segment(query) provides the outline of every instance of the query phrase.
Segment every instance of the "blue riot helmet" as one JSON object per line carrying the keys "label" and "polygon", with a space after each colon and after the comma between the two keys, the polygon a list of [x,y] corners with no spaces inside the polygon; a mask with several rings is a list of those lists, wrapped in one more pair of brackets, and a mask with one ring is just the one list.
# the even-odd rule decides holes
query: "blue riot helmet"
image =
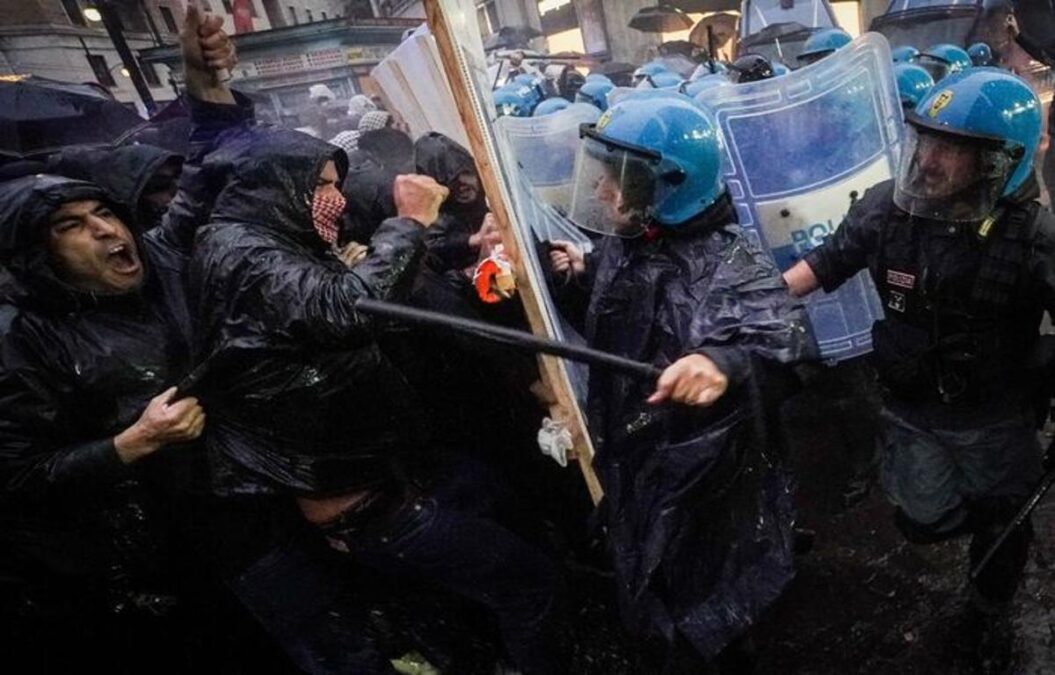
{"label": "blue riot helmet", "polygon": [[543,100],[547,95],[545,84],[545,80],[542,76],[529,73],[524,73],[517,76],[513,79],[512,84],[517,84],[531,88],[538,101]]}
{"label": "blue riot helmet", "polygon": [[655,96],[633,95],[613,105],[595,125],[583,125],[580,130],[583,141],[579,148],[570,212],[571,219],[585,229],[626,237],[640,235],[651,223],[674,229],[696,217],[714,203],[725,190],[722,178],[721,137],[717,123],[709,111],[684,97],[666,92],[656,92]]}
{"label": "blue riot helmet", "polygon": [[604,76],[599,76],[597,79],[589,80],[581,87],[576,96],[576,102],[588,103],[598,108],[603,112],[608,109],[607,95],[614,88],[614,84],[607,78],[599,79]]}
{"label": "blue riot helmet", "polygon": [[645,64],[637,68],[633,73],[632,86],[637,86],[645,79],[661,72],[671,72],[669,67],[664,63],[658,61],[654,61]]}
{"label": "blue riot helmet", "polygon": [[907,111],[915,109],[920,100],[929,93],[934,84],[934,80],[925,68],[912,63],[896,63],[894,67],[894,74],[902,106]]}
{"label": "blue riot helmet", "polygon": [[586,75],[585,79],[587,82],[596,80],[600,79],[601,80],[611,80],[607,76],[601,73],[593,73],[593,72]]}
{"label": "blue riot helmet", "polygon": [[807,40],[802,51],[797,57],[801,65],[807,65],[818,61],[851,42],[853,38],[845,31],[838,28],[827,28],[813,33]]}
{"label": "blue riot helmet", "polygon": [[646,75],[636,84],[636,88],[666,89],[671,88],[677,88],[683,81],[681,77],[675,73],[668,71],[661,71],[654,74]]}
{"label": "blue riot helmet", "polygon": [[906,117],[906,137],[897,177],[894,201],[899,208],[915,216],[942,221],[981,221],[992,214],[1000,198],[1014,194],[1032,175],[1034,157],[1040,140],[1042,123],[1041,103],[1027,82],[1012,74],[997,68],[983,67],[952,74],[935,86]]}
{"label": "blue riot helmet", "polygon": [[772,62],[773,76],[775,77],[779,77],[787,75],[791,72],[790,68],[782,63],[776,61]]}
{"label": "blue riot helmet", "polygon": [[971,58],[964,49],[952,44],[944,43],[934,45],[923,51],[918,56],[916,62],[928,70],[936,83],[946,76],[972,67]]}
{"label": "blue riot helmet", "polygon": [[565,109],[572,103],[562,97],[553,97],[545,100],[538,104],[534,109],[533,116],[538,117],[555,113]]}
{"label": "blue riot helmet", "polygon": [[499,116],[530,117],[536,103],[536,99],[530,88],[514,83],[512,83],[493,91],[493,100]]}
{"label": "blue riot helmet", "polygon": [[745,83],[758,81],[774,77],[774,71],[771,62],[763,56],[758,54],[746,54],[737,58],[730,66],[732,74],[731,79],[736,83]]}
{"label": "blue riot helmet", "polygon": [[892,60],[896,63],[909,63],[914,62],[920,53],[918,49],[912,46],[902,46],[896,48],[891,51]]}
{"label": "blue riot helmet", "polygon": [[722,74],[715,74],[702,77],[693,81],[683,82],[679,89],[683,93],[691,98],[696,99],[701,92],[707,91],[716,87],[727,86],[732,84],[728,78]]}
{"label": "blue riot helmet", "polygon": [[966,50],[970,58],[974,67],[990,66],[994,65],[994,56],[991,48],[986,42],[978,42],[969,46]]}

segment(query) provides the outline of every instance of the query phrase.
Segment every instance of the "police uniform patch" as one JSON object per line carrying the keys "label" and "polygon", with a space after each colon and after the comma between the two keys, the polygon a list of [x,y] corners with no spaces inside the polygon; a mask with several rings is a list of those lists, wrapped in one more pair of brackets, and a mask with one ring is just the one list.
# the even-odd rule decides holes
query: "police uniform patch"
{"label": "police uniform patch", "polygon": [[903,313],[906,311],[906,295],[897,291],[889,291],[887,305],[892,310]]}
{"label": "police uniform patch", "polygon": [[886,273],[886,280],[888,284],[901,288],[909,290],[914,289],[915,276],[908,273],[888,269]]}
{"label": "police uniform patch", "polygon": [[611,119],[611,111],[609,110],[603,113],[596,124],[596,131],[603,131],[604,129],[609,123]]}
{"label": "police uniform patch", "polygon": [[938,94],[932,103],[927,113],[929,117],[936,118],[940,111],[949,105],[953,96],[953,90],[947,89]]}

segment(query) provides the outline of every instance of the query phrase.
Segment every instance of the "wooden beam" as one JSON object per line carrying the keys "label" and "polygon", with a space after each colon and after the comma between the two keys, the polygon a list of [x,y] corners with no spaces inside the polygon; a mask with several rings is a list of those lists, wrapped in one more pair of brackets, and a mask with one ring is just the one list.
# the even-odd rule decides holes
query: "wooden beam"
{"label": "wooden beam", "polygon": [[[426,0],[425,5],[428,24],[436,43],[470,147],[491,211],[494,215],[508,253],[516,271],[518,294],[522,302],[531,329],[535,334],[549,335],[538,292],[545,292],[544,280],[533,278],[531,268],[523,263],[524,253],[512,218],[511,207],[506,201],[506,193],[489,151],[494,143],[489,144],[485,138],[488,133],[478,118],[472,97],[475,85],[469,78],[469,73],[444,11],[441,0]],[[575,398],[564,364],[553,357],[544,356],[539,359],[541,381],[547,400],[551,401],[550,413],[553,418],[562,420],[571,431],[575,445],[575,455],[592,499],[597,503],[604,494],[592,466],[593,449],[582,413]],[[488,101],[481,101],[482,106],[490,105]]]}

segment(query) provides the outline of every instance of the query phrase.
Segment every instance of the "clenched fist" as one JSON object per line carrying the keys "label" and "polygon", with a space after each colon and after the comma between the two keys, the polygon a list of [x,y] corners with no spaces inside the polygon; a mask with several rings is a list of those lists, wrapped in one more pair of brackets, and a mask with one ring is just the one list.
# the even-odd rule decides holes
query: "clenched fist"
{"label": "clenched fist", "polygon": [[128,464],[153,453],[166,444],[194,440],[200,436],[204,428],[205,414],[195,397],[186,398],[176,401],[172,400],[176,393],[176,388],[172,387],[151,400],[137,421],[114,439],[114,445],[121,460]]}
{"label": "clenched fist", "polygon": [[573,276],[583,273],[585,269],[585,259],[582,250],[574,244],[567,241],[558,240],[549,242],[550,249],[549,254],[552,269],[555,273]]}
{"label": "clenched fist", "polygon": [[410,218],[420,223],[426,228],[434,224],[438,217],[440,207],[449,194],[449,190],[430,177],[416,174],[397,175],[394,185],[394,199],[398,216],[402,218]]}
{"label": "clenched fist", "polygon": [[713,404],[724,394],[728,387],[728,379],[708,357],[697,354],[683,357],[665,369],[658,380],[656,391],[648,398],[649,403],[655,404],[670,400],[685,405],[706,407]]}

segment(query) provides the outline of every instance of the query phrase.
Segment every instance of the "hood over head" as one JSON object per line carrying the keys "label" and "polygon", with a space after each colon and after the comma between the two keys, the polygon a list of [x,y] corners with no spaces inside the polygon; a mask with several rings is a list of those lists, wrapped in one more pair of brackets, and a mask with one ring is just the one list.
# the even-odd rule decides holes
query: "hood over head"
{"label": "hood over head", "polygon": [[[97,184],[102,188],[129,213],[138,215],[141,197],[151,178],[165,163],[183,161],[181,156],[149,144],[137,144],[117,147],[81,146],[70,146],[53,155],[48,162],[48,172]],[[138,222],[127,224],[149,228],[157,223]]]}
{"label": "hood over head", "polygon": [[[100,187],[91,183],[50,174],[35,174],[0,184],[0,260],[32,301],[55,306],[77,306],[85,303],[98,305],[99,295],[77,289],[59,278],[50,264],[46,240],[51,214],[64,203],[83,200],[96,200],[108,204],[126,224],[127,210]],[[140,260],[149,276],[149,264],[141,241],[137,236],[136,241]]]}
{"label": "hood over head", "polygon": [[455,178],[461,173],[468,171],[476,173],[475,163],[469,152],[454,140],[439,132],[429,132],[418,139],[414,146],[414,162],[418,173],[430,176],[446,187],[451,188]]}
{"label": "hood over head", "polygon": [[217,197],[211,218],[211,222],[224,221],[258,224],[263,227],[296,235],[318,238],[313,225],[312,206],[316,182],[327,161],[333,160],[336,164],[340,181],[344,181],[348,168],[347,154],[338,147],[300,132],[279,128],[253,127],[226,138],[224,144],[205,159],[205,169],[222,178],[224,186]]}

